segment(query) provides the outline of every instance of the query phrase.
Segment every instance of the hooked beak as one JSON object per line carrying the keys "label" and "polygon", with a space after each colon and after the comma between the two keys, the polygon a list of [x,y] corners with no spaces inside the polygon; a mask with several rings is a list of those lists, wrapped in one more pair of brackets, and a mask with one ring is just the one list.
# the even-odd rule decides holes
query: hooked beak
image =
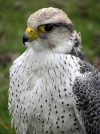
{"label": "hooked beak", "polygon": [[36,40],[38,37],[39,39],[39,36],[37,32],[34,28],[30,27],[28,27],[25,32],[23,36],[23,43],[25,46],[25,42],[30,42]]}

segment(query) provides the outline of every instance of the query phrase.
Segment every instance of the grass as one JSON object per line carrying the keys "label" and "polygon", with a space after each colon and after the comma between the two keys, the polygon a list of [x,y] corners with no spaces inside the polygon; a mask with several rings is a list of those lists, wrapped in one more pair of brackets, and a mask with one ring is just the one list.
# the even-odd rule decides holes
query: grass
{"label": "grass", "polygon": [[8,90],[9,80],[8,76],[9,78],[8,71],[8,70],[10,66],[10,64],[5,65],[7,66],[0,66],[0,134],[13,134],[15,133],[13,128],[12,130],[11,128],[11,124],[10,122],[11,118],[10,118],[7,105],[8,101]]}
{"label": "grass", "polygon": [[[41,1],[33,0],[35,1],[29,0],[23,0],[25,1],[19,0],[20,1],[12,0],[4,0],[6,1],[0,0],[0,54],[7,54],[11,52],[15,53],[20,53],[20,54],[24,52],[26,48],[23,46],[22,41],[22,36],[26,27],[26,22],[28,18],[32,13],[41,8],[51,6],[63,9],[68,15],[69,17],[72,21],[76,30],[81,32],[82,38],[83,49],[91,63],[94,63],[95,57],[100,57],[100,14],[99,16],[100,10],[100,4],[99,0],[90,0],[81,2],[80,0],[69,0],[71,1],[65,0],[58,0],[56,3],[56,0],[39,0]],[[10,122],[11,118],[10,118],[7,106],[8,100],[9,77],[9,71],[8,71],[11,64],[11,62],[6,62],[8,63],[0,63],[0,134],[15,134],[14,129],[11,128]]]}

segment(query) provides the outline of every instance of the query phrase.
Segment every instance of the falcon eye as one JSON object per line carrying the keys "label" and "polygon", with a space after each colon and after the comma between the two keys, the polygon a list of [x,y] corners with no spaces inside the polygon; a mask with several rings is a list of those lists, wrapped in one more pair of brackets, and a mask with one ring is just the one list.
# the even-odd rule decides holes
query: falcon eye
{"label": "falcon eye", "polygon": [[48,32],[53,30],[54,26],[51,24],[46,24],[45,26],[45,30],[48,31]]}
{"label": "falcon eye", "polygon": [[55,28],[55,26],[51,24],[46,24],[39,26],[39,30],[45,33],[46,32],[50,32],[54,30]]}

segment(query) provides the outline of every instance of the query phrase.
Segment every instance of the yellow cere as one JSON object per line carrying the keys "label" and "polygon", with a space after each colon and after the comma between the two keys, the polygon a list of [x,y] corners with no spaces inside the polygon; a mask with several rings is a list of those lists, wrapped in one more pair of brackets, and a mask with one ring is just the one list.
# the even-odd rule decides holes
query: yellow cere
{"label": "yellow cere", "polygon": [[29,27],[25,30],[36,39],[40,37],[39,36],[37,32],[34,28],[30,27]]}

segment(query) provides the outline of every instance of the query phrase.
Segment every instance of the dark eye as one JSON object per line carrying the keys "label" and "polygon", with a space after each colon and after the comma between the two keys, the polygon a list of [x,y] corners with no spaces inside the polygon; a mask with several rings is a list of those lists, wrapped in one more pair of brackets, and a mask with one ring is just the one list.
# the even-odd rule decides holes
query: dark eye
{"label": "dark eye", "polygon": [[48,32],[53,30],[54,26],[51,24],[46,24],[45,27],[45,31],[49,31]]}
{"label": "dark eye", "polygon": [[39,26],[39,30],[44,33],[53,31],[55,28],[56,27],[52,24],[46,24]]}

